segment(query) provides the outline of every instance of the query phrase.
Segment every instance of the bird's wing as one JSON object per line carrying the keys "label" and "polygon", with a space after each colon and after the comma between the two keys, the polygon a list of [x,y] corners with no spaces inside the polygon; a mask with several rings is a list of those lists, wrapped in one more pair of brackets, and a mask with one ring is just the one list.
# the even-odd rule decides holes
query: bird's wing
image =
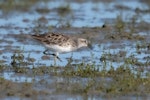
{"label": "bird's wing", "polygon": [[40,34],[32,35],[33,38],[45,44],[45,43],[48,44],[55,44],[62,43],[63,41],[63,43],[68,41],[70,39],[69,36],[63,34],[57,33],[49,33],[45,34]]}

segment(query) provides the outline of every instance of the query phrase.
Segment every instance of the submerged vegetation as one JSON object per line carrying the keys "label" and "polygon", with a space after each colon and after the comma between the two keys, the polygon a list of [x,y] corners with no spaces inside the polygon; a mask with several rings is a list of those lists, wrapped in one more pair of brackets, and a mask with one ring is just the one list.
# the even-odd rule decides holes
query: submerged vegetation
{"label": "submerged vegetation", "polygon": [[[125,58],[125,63],[120,66],[115,67],[111,65],[107,64],[107,60],[111,60],[113,55],[109,54],[104,54],[105,58],[101,59],[103,64],[101,65],[91,64],[87,64],[83,62],[78,64],[71,64],[71,63],[67,66],[66,67],[56,66],[42,66],[36,67],[28,68],[26,64],[24,67],[24,63],[26,63],[26,59],[23,55],[23,53],[19,52],[20,53],[15,53],[12,57],[12,62],[9,71],[15,72],[14,75],[18,73],[22,75],[26,74],[32,77],[39,76],[45,76],[58,77],[63,79],[61,82],[57,81],[59,82],[46,83],[48,82],[47,78],[41,79],[37,79],[43,81],[39,84],[44,85],[45,83],[45,88],[49,89],[49,91],[53,88],[49,86],[51,85],[57,88],[56,89],[53,93],[59,93],[63,92],[68,93],[72,93],[78,95],[87,95],[108,96],[125,95],[123,94],[130,95],[137,95],[135,96],[144,95],[149,95],[150,89],[150,74],[145,69],[141,70],[136,66],[134,65],[138,62],[134,61],[134,57]],[[26,88],[30,88],[30,92],[28,93],[22,93],[22,95],[26,97],[27,96],[31,97],[36,93],[36,95],[42,91],[43,95],[47,94],[51,95],[51,92],[46,91],[33,88],[34,87],[36,87],[36,82],[32,81],[28,83],[24,82],[23,84],[17,83],[17,84],[22,86],[24,84]],[[15,96],[19,93],[18,91],[23,88],[21,88],[13,89],[15,88],[10,88],[8,92],[7,90],[4,94],[8,96]],[[8,81],[2,78],[1,77],[0,82],[0,83],[3,87],[2,91],[0,91],[0,94],[4,89],[8,88],[4,85],[9,83],[8,82]],[[0,72],[4,71],[1,66]],[[5,70],[9,70],[7,66]],[[140,66],[145,66],[146,63],[144,64]],[[8,84],[15,84],[12,82]],[[36,80],[36,78],[34,79],[32,80]]]}
{"label": "submerged vegetation", "polygon": [[[29,14],[34,13],[41,15],[36,18],[31,19],[23,15],[23,20],[21,17],[21,21],[28,27],[20,27],[18,23],[13,26],[13,22],[8,26],[9,22],[5,25],[0,26],[1,31],[0,36],[0,57],[0,98],[7,98],[15,97],[23,99],[26,98],[49,100],[51,96],[53,100],[56,97],[53,97],[59,95],[76,96],[82,96],[85,100],[90,98],[98,97],[99,100],[101,97],[108,98],[114,97],[121,96],[139,97],[150,96],[150,56],[149,27],[149,23],[144,21],[138,21],[143,18],[141,18],[141,14],[150,12],[147,10],[143,11],[138,8],[135,9],[135,14],[127,21],[124,20],[123,15],[119,15],[114,19],[110,18],[113,23],[113,25],[106,22],[103,26],[89,27],[73,27],[73,22],[80,24],[90,21],[93,23],[97,16],[90,18],[90,13],[84,15],[82,7],[84,7],[84,1],[76,1],[75,6],[83,2],[83,5],[78,9],[74,9],[68,2],[65,4],[57,7],[51,8],[45,5],[52,0],[1,0],[0,3],[0,7],[4,13],[2,17],[5,17],[5,13],[11,13],[14,11],[19,11],[24,13],[29,10]],[[68,35],[88,38],[93,44],[93,50],[89,51],[92,55],[83,55],[85,57],[75,57],[74,59],[73,53],[70,58],[64,57],[62,59],[66,60],[65,65],[60,65],[64,63],[64,62],[59,62],[58,61],[59,65],[53,65],[52,60],[54,59],[50,56],[44,55],[40,55],[43,49],[36,45],[26,39],[27,35],[25,34],[42,33],[49,31],[55,31],[70,34]],[[97,8],[91,9],[91,12],[100,11],[97,4]],[[3,29],[9,32],[3,39]],[[37,3],[39,1],[41,1],[44,7],[39,7]],[[13,35],[13,32],[19,33],[19,35]],[[22,49],[17,49],[22,47],[23,45],[26,46]],[[125,10],[131,10],[129,7]],[[31,44],[34,47],[30,49]],[[82,51],[78,53],[82,55]],[[38,59],[35,55],[39,55]],[[33,5],[36,5],[35,9]],[[15,30],[11,30],[12,27]],[[100,17],[97,21],[99,22]],[[109,8],[107,10],[109,13]],[[35,48],[37,46],[40,48]],[[47,65],[48,61],[49,65]],[[90,4],[91,2],[87,3]]]}
{"label": "submerged vegetation", "polygon": [[4,1],[6,0],[1,0],[0,3],[0,9],[2,9],[5,13],[15,10],[13,11],[17,10],[28,11],[31,6],[33,6],[33,4],[34,4],[38,1],[34,0],[20,0],[22,1],[18,0],[13,0],[15,1],[10,0]]}
{"label": "submerged vegetation", "polygon": [[[150,79],[150,74],[147,72],[141,72],[140,70],[136,70],[132,69],[127,65],[123,65],[115,69],[114,69],[112,65],[111,69],[107,70],[106,70],[104,66],[95,67],[94,65],[90,65],[81,63],[82,64],[77,65],[73,67],[63,67],[43,66],[30,69],[23,67],[21,70],[26,70],[25,72],[21,71],[18,72],[21,74],[26,73],[27,75],[31,73],[32,73],[32,76],[45,76],[49,75],[52,77],[59,77],[63,79],[60,83],[58,80],[58,82],[47,84],[45,87],[51,91],[51,87],[47,87],[47,86],[52,85],[57,89],[53,92],[61,92],[77,94],[81,94],[105,96],[109,96],[122,95],[126,94],[127,95],[148,95],[150,91],[150,82],[149,77]],[[31,91],[29,92],[30,96],[36,93],[32,91],[40,92],[34,88],[32,88],[37,86],[34,82],[28,83],[25,82],[24,84],[32,84],[31,88],[31,85],[26,85],[26,89],[30,87]],[[18,94],[17,90],[12,89],[14,88],[10,88],[6,93],[6,95],[10,96],[14,96]],[[1,78],[0,81],[1,87],[2,85],[4,88],[8,88],[4,86],[7,82],[6,80]],[[49,81],[46,79],[39,79],[45,83],[41,83],[41,85],[44,84]],[[3,90],[2,88],[0,92],[4,91]],[[99,67],[102,67],[100,71]],[[50,91],[46,93],[50,94]],[[20,85],[22,84],[18,83],[16,83]],[[20,67],[19,68],[19,69],[16,70],[20,70]],[[10,83],[14,84],[13,82]],[[26,94],[23,95],[26,96]],[[11,93],[9,92],[12,91]]]}

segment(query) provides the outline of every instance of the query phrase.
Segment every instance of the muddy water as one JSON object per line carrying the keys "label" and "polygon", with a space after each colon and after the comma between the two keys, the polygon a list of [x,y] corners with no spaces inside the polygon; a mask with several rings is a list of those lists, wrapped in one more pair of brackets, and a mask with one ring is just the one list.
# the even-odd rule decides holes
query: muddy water
{"label": "muddy water", "polygon": [[[135,96],[139,94],[138,90],[134,93],[123,92],[119,94],[118,92],[107,93],[110,85],[105,83],[113,83],[114,78],[108,75],[105,78],[101,72],[112,69],[117,70],[122,66],[129,66],[131,72],[135,74],[141,71],[143,78],[146,78],[150,69],[150,27],[149,29],[150,21],[150,10],[148,1],[142,2],[134,0],[128,1],[125,0],[121,1],[87,1],[81,0],[75,2],[62,0],[63,1],[31,1],[16,1],[12,2],[8,0],[8,2],[0,1],[1,8],[0,11],[0,43],[0,81],[1,87],[0,94],[0,98],[6,100],[27,99],[37,99],[42,100],[57,99],[72,100],[93,99],[95,100],[100,99],[104,100],[107,99],[137,99],[141,100],[147,98],[149,99],[149,95],[143,93],[142,96]],[[58,32],[73,36],[74,37],[81,37],[89,39],[92,43],[93,49],[85,48],[72,53],[60,54],[61,62],[59,61],[54,65],[53,57],[44,55],[43,52],[46,49],[42,45],[33,40],[30,36],[31,34],[40,33],[44,33],[46,32]],[[100,72],[97,77],[91,77],[88,70],[88,67],[98,69],[94,73]],[[146,90],[140,84],[139,91],[143,91],[150,92],[150,91]],[[81,69],[84,64],[88,73],[82,72],[85,68]],[[143,84],[148,84],[148,81]],[[118,91],[115,87],[110,90],[116,89]],[[78,69],[76,73],[73,72]],[[106,89],[102,88],[106,86]]]}

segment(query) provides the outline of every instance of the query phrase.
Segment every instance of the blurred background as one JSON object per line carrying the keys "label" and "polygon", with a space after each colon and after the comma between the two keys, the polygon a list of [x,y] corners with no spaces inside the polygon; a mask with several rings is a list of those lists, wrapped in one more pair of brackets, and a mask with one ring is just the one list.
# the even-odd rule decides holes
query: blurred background
{"label": "blurred background", "polygon": [[[150,86],[149,75],[150,67],[150,4],[150,0],[0,0],[0,89],[0,99],[3,100],[47,100],[51,99],[62,100],[100,100],[98,99],[104,100],[111,99],[118,100],[122,99],[143,100],[149,100]],[[69,35],[73,37],[82,37],[91,41],[93,48],[92,50],[88,49],[60,55],[63,62],[58,61],[56,65],[53,64],[53,57],[42,54],[45,49],[42,45],[33,40],[29,35],[36,34],[44,34],[48,32],[57,32]]]}

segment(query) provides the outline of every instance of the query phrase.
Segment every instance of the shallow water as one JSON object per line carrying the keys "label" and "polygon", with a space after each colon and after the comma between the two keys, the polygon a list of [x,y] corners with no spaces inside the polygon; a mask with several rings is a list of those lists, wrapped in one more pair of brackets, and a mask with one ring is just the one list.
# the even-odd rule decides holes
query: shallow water
{"label": "shallow water", "polygon": [[[103,70],[103,66],[106,66],[106,70],[110,70],[113,65],[114,70],[125,64],[130,65],[131,69],[136,66],[137,69],[143,69],[146,74],[150,69],[150,58],[150,52],[149,45],[150,33],[149,28],[145,27],[146,25],[150,23],[149,5],[145,3],[136,0],[126,1],[127,0],[119,1],[118,0],[112,1],[103,1],[99,2],[95,1],[82,1],[84,2],[76,1],[68,1],[63,0],[59,1],[40,1],[40,0],[31,6],[30,6],[28,11],[16,9],[15,10],[11,9],[5,13],[5,9],[0,9],[0,61],[1,65],[9,66],[6,71],[0,71],[0,78],[3,78],[12,82],[23,83],[28,83],[35,84],[32,86],[38,90],[44,90],[44,93],[52,93],[53,95],[42,97],[46,100],[50,98],[54,99],[75,100],[75,99],[80,100],[84,99],[93,100],[102,99],[100,100],[111,99],[107,97],[96,96],[92,91],[92,95],[88,95],[69,93],[64,93],[64,91],[58,91],[55,87],[59,88],[63,87],[63,84],[66,89],[68,87],[64,84],[72,85],[81,83],[86,85],[91,80],[90,78],[66,77],[44,74],[34,76],[31,72],[19,74],[12,70],[12,56],[15,54],[20,57],[24,57],[22,61],[18,61],[18,63],[23,62],[29,62],[26,64],[22,64],[21,67],[31,69],[35,67],[47,66],[48,67],[54,65],[53,57],[43,55],[44,47],[29,37],[29,35],[36,33],[55,32],[65,33],[66,34],[79,37],[88,37],[92,42],[93,49],[91,50],[88,48],[70,53],[60,54],[59,56],[63,62],[57,61],[56,66],[63,67],[67,66],[70,60],[71,60],[70,64],[74,67],[81,63],[92,65],[94,64],[99,70]],[[135,19],[136,27],[143,22],[144,23],[143,27],[138,29],[134,29],[133,36],[139,35],[145,39],[131,38],[120,38],[112,39],[108,37],[115,33],[114,28],[118,16],[121,16],[122,20],[129,24],[127,24],[124,26],[130,26],[130,22],[134,23],[133,18],[136,17]],[[110,98],[113,99],[133,99],[131,100],[137,99],[141,100],[145,97],[139,96],[139,97],[131,95],[127,96],[121,96],[118,98]],[[12,98],[6,96],[2,100],[20,100],[20,97],[15,96]],[[113,79],[105,78],[106,82],[109,82]],[[65,7],[65,9],[59,11],[60,7]],[[126,27],[128,28],[123,30],[128,31],[130,27]],[[102,26],[106,25],[107,27],[103,29]],[[28,98],[21,98],[22,99],[28,100]],[[50,85],[55,86],[51,88]],[[74,87],[69,86],[70,89]],[[132,60],[133,64],[130,63]],[[40,99],[39,95],[37,98]],[[3,2],[1,0],[0,4]]]}

